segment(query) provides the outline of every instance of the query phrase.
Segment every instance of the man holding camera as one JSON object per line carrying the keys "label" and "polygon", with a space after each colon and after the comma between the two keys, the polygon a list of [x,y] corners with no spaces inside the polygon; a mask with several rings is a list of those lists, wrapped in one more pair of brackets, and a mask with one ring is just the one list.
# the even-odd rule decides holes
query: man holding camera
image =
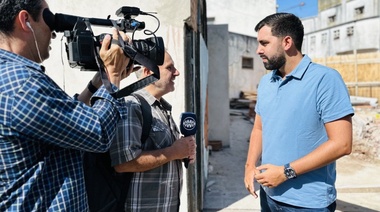
{"label": "man holding camera", "polygon": [[[121,99],[114,99],[103,86],[92,96],[92,108],[77,100],[74,100],[56,85],[44,72],[44,67],[39,64],[49,57],[49,46],[52,36],[52,31],[43,19],[42,13],[48,6],[45,0],[32,0],[24,1],[2,0],[0,6],[0,84],[0,211],[88,211],[87,197],[85,192],[82,161],[82,151],[105,152],[109,148],[118,120],[125,115],[125,102]],[[119,85],[129,61],[119,46],[113,45],[108,49],[112,37],[106,36],[100,51],[100,55],[104,63],[109,79],[115,91]],[[87,102],[90,96],[87,89],[77,98]],[[112,36],[117,39],[118,35],[116,29]]]}

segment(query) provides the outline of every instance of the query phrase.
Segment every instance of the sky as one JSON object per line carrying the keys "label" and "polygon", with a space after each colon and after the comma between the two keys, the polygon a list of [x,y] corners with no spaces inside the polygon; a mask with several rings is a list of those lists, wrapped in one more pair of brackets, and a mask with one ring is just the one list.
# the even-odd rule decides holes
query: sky
{"label": "sky", "polygon": [[315,16],[318,14],[318,0],[277,0],[277,6],[278,4],[277,12],[283,12],[292,13],[299,17],[300,18],[304,18],[308,17]]}

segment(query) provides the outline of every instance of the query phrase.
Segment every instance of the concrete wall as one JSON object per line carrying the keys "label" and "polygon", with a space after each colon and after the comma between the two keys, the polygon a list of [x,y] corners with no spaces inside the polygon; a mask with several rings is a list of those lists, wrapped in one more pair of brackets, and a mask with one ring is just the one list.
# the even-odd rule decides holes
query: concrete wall
{"label": "concrete wall", "polygon": [[228,68],[229,62],[228,60],[229,56],[228,41],[229,37],[228,35],[228,25],[208,25],[208,38],[209,60],[208,94],[209,100],[208,109],[209,107],[209,140],[218,140],[222,141],[223,146],[229,146],[230,143],[229,138],[230,125],[229,110],[229,99],[228,95],[229,89],[229,83]]}
{"label": "concrete wall", "polygon": [[[218,140],[222,141],[223,146],[229,146],[229,123],[229,100],[232,98],[238,98],[240,91],[244,90],[252,91],[256,91],[257,85],[265,70],[259,57],[256,56],[257,43],[256,38],[257,34],[254,30],[255,25],[266,16],[276,12],[276,0],[258,0],[254,1],[250,0],[233,1],[223,0],[207,0],[208,31],[209,65],[208,95],[209,97],[209,129],[208,133],[209,140]],[[242,57],[249,57],[254,59],[254,69],[246,69],[242,68]]]}
{"label": "concrete wall", "polygon": [[[261,59],[256,55],[257,41],[256,39],[257,33],[254,28],[258,22],[268,15],[276,12],[276,0],[243,0],[239,1],[217,0],[207,0],[207,14],[209,26],[216,25],[221,25],[225,24],[229,33],[230,33],[228,43],[229,59],[228,68],[229,85],[228,98],[238,98],[240,91],[256,91],[258,82],[265,71]],[[242,68],[242,57],[254,58],[254,65],[253,69],[248,69]],[[219,33],[210,31],[209,35],[215,33]]]}
{"label": "concrete wall", "polygon": [[228,31],[234,33],[256,37],[258,35],[254,30],[255,25],[262,19],[266,16],[272,13],[276,12],[276,0],[241,0],[237,1],[225,0],[207,0],[207,16],[209,19],[209,23],[217,25],[224,24],[228,24]]}
{"label": "concrete wall", "polygon": [[[266,72],[262,60],[256,53],[258,45],[256,37],[247,36],[233,33],[230,33],[229,36],[229,85],[229,98],[238,98],[241,91],[257,91],[258,84],[260,79]],[[243,68],[242,65],[242,57],[253,58],[253,69]]]}

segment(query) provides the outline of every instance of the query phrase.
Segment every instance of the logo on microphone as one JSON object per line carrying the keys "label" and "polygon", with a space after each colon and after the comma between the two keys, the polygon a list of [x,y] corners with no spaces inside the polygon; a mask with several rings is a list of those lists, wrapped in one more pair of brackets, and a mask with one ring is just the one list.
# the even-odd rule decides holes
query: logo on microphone
{"label": "logo on microphone", "polygon": [[192,117],[187,117],[183,120],[183,124],[182,122],[184,129],[191,131],[189,130],[193,130],[196,126],[196,120]]}

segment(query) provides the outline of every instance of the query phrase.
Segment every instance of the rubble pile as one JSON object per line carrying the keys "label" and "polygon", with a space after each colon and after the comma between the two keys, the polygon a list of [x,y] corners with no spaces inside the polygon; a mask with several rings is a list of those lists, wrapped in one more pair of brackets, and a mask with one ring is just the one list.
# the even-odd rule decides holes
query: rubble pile
{"label": "rubble pile", "polygon": [[353,156],[363,160],[376,160],[380,161],[380,108],[366,107],[362,107],[358,106],[360,107],[355,107],[355,114],[352,119],[353,127],[353,149],[352,154]]}

